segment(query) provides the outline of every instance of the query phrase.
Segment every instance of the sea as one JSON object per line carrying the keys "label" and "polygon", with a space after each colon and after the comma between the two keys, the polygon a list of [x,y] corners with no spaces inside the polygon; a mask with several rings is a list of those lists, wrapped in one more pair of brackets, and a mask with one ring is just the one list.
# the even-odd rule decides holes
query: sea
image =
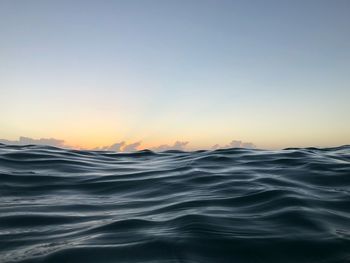
{"label": "sea", "polygon": [[327,148],[289,148],[281,150],[265,150],[237,148],[186,152],[176,151],[153,152],[149,150],[127,153],[62,149],[48,146],[28,145],[24,146],[0,144],[0,263],[15,262],[31,263],[48,262],[62,263],[91,262],[172,262],[293,263],[338,263],[350,262],[350,146]]}

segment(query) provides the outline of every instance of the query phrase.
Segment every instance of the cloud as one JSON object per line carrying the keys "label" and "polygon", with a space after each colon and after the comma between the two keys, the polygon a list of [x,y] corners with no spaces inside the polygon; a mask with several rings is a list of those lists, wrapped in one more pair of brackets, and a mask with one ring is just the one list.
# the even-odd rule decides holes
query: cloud
{"label": "cloud", "polygon": [[[45,138],[35,139],[21,136],[18,140],[14,140],[0,139],[0,143],[12,145],[44,145],[64,148],[85,149],[83,148],[70,146],[65,144],[65,141],[63,140],[52,138]],[[141,144],[141,142],[137,142],[129,144],[128,145],[125,141],[121,141],[113,144],[109,146],[105,146],[97,147],[91,150],[107,151],[124,152],[131,152],[140,150],[138,148]]]}
{"label": "cloud", "polygon": [[99,147],[94,148],[93,150],[108,151],[114,151],[118,152],[122,151],[122,147],[126,145],[125,141],[120,142],[116,143],[115,143],[109,146],[105,146]]}
{"label": "cloud", "polygon": [[224,146],[220,146],[219,144],[214,144],[216,145],[212,146],[212,149],[217,149],[222,148],[226,149],[227,148],[240,148],[255,149],[256,147],[256,145],[250,142],[244,142],[237,140],[232,140],[230,143]]}
{"label": "cloud", "polygon": [[212,148],[213,150],[221,148],[220,147],[220,145],[218,144],[216,144],[212,146]]}
{"label": "cloud", "polygon": [[151,148],[151,150],[155,151],[159,151],[174,150],[185,150],[185,146],[190,142],[187,141],[177,141],[172,145],[171,146],[166,144]]}
{"label": "cloud", "polygon": [[244,142],[246,143],[242,143],[241,147],[243,148],[254,149],[258,147],[254,144],[250,142]]}
{"label": "cloud", "polygon": [[126,145],[123,149],[123,152],[131,152],[138,151],[138,149],[137,149],[141,144],[141,142],[137,142],[130,144]]}
{"label": "cloud", "polygon": [[141,142],[137,142],[129,144],[128,145],[125,141],[121,141],[113,144],[109,146],[105,146],[99,147],[94,148],[93,150],[106,151],[125,152],[132,152],[140,150],[138,148],[141,144]]}
{"label": "cloud", "polygon": [[8,144],[13,145],[45,145],[64,148],[69,148],[69,146],[65,145],[65,141],[63,140],[52,138],[45,138],[35,139],[21,136],[18,140],[12,140],[0,139],[0,143]]}
{"label": "cloud", "polygon": [[[92,150],[96,150],[105,151],[128,152],[132,152],[140,150],[139,148],[141,144],[141,141],[133,143],[128,144],[124,141],[120,142],[118,142],[109,146],[97,147]],[[185,146],[190,142],[184,141],[177,141],[172,145],[168,145],[166,144],[155,147],[152,147],[151,150],[156,151],[177,150],[185,150]]]}
{"label": "cloud", "polygon": [[[21,136],[18,140],[12,140],[0,139],[0,143],[14,145],[30,145],[28,144],[37,145],[45,145],[63,148],[80,149],[83,148],[66,145],[64,140],[57,139],[53,138],[45,138],[35,139]],[[91,150],[107,151],[124,152],[132,152],[140,150],[141,141],[136,142],[128,144],[124,141],[120,141],[122,142],[117,142],[109,146],[105,146],[97,147]],[[186,150],[186,146],[190,143],[187,141],[177,141],[171,145],[165,144],[150,148],[151,150],[156,151],[178,150],[182,151]],[[216,143],[211,149],[228,148],[246,148],[253,149],[257,146],[250,142],[244,142],[237,140],[232,140],[228,145],[222,146]]]}
{"label": "cloud", "polygon": [[230,144],[225,147],[236,148],[240,148],[242,145],[243,144],[242,141],[233,140],[229,143]]}
{"label": "cloud", "polygon": [[125,141],[121,141],[123,142],[112,144],[114,145],[109,146],[108,150],[111,151],[121,151],[122,147],[126,145]]}

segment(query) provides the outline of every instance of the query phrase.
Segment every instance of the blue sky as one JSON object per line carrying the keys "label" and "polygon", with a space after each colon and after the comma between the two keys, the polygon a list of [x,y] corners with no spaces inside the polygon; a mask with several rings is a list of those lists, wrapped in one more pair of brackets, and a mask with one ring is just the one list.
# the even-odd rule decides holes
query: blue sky
{"label": "blue sky", "polygon": [[0,87],[2,96],[0,124],[0,138],[14,139],[22,135],[35,138],[56,138],[65,140],[68,144],[88,148],[111,144],[118,141],[139,142],[145,147],[170,144],[178,140],[189,141],[188,147],[206,148],[217,143],[223,145],[234,139],[252,142],[263,148],[276,148],[292,146],[329,146],[350,143],[349,101],[350,95],[350,2],[345,0],[325,1],[320,0],[288,1],[65,1],[5,1],[0,1]]}

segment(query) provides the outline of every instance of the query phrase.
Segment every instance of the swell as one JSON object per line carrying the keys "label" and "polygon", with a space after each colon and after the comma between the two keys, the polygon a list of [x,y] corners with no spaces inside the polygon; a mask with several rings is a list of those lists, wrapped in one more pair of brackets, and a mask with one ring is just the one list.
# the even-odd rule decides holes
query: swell
{"label": "swell", "polygon": [[239,149],[225,149],[192,152],[170,151],[157,153],[147,150],[134,153],[123,153],[69,150],[43,146],[9,146],[0,144],[0,262],[312,262],[350,262],[350,146],[327,148],[290,148],[278,151]]}

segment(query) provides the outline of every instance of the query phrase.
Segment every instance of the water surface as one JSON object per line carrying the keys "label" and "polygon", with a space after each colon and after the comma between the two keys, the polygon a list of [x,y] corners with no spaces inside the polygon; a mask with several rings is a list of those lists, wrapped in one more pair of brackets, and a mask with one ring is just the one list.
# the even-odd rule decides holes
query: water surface
{"label": "water surface", "polygon": [[174,151],[155,153],[147,150],[134,153],[122,153],[69,150],[43,146],[8,146],[0,144],[0,262],[190,262],[303,262],[307,263],[338,262],[350,262],[350,146],[323,149],[311,148],[293,148],[277,151],[238,149],[225,149],[213,151],[182,152]]}

